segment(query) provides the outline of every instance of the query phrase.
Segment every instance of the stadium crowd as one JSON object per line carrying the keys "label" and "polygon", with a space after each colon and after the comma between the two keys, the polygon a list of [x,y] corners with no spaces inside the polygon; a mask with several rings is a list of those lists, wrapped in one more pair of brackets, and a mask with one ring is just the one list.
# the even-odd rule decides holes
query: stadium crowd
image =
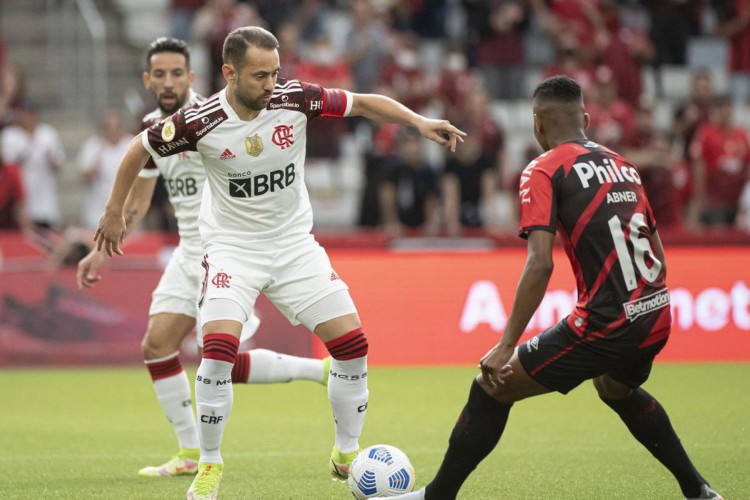
{"label": "stadium crowd", "polygon": [[[278,34],[283,76],[318,82],[325,86],[385,94],[426,115],[446,118],[470,135],[456,155],[441,154],[398,125],[373,126],[361,120],[321,120],[309,130],[308,156],[312,170],[318,164],[342,166],[344,140],[355,137],[364,167],[358,226],[381,228],[388,236],[510,234],[518,230],[514,210],[520,170],[540,153],[528,129],[524,135],[510,134],[519,124],[501,121],[497,108],[525,98],[541,77],[563,73],[581,83],[591,118],[589,138],[622,153],[638,166],[660,227],[698,231],[710,227],[750,230],[750,139],[736,119],[750,104],[750,3],[736,0],[689,2],[674,0],[423,0],[171,0],[169,34],[206,50],[205,93],[221,89],[221,43],[228,32],[242,25],[260,25]],[[69,224],[92,230],[102,210],[117,164],[139,120],[116,109],[105,111],[97,134],[70,152],[80,173],[81,205],[78,221],[61,221],[56,179],[65,162],[65,151],[56,130],[43,122],[44,111],[26,93],[23,70],[0,42],[0,229],[62,233]],[[727,41],[726,73],[719,91],[715,71],[688,64],[690,41],[700,37]],[[687,99],[677,103],[664,87],[661,68],[680,66],[693,75]],[[148,228],[175,228],[164,192],[156,191]],[[341,177],[336,169],[327,180],[333,190]],[[666,102],[669,120],[657,119]]]}

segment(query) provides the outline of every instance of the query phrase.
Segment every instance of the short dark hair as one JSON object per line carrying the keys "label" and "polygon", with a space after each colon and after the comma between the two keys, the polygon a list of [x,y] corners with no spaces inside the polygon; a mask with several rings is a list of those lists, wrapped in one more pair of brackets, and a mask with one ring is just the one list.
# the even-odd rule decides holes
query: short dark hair
{"label": "short dark hair", "polygon": [[165,37],[161,37],[154,40],[149,46],[146,53],[146,71],[150,70],[151,66],[151,57],[155,54],[166,52],[171,52],[181,54],[185,57],[188,70],[190,66],[190,54],[188,45],[185,41],[175,38]]}
{"label": "short dark hair", "polygon": [[229,33],[226,38],[223,47],[222,57],[225,64],[232,64],[237,67],[241,67],[244,61],[244,57],[248,46],[253,46],[267,50],[279,49],[279,42],[273,34],[263,28],[256,26],[246,26],[235,30]]}
{"label": "short dark hair", "polygon": [[582,91],[580,85],[573,79],[564,75],[555,75],[544,80],[537,86],[533,94],[533,98],[549,99],[567,102],[579,101],[582,97]]}

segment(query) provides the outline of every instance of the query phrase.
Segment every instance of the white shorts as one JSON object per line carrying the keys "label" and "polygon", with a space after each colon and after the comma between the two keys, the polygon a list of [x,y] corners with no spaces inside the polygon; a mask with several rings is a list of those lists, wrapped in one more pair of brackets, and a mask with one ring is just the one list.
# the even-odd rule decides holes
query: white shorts
{"label": "white shorts", "polygon": [[[158,284],[152,295],[152,300],[149,312],[150,316],[161,313],[180,314],[195,318],[201,325],[198,304],[198,299],[204,274],[200,256],[186,252],[182,245],[178,245],[166,267]],[[259,319],[251,309],[247,321],[243,326],[241,341],[249,340],[255,333],[260,323]],[[202,330],[197,328],[197,343],[202,348]]]}
{"label": "white shorts", "polygon": [[[343,309],[338,307],[337,315],[326,319],[357,312],[348,296],[348,287],[335,272],[325,251],[317,242],[311,234],[300,237],[271,240],[252,248],[220,244],[208,245],[204,259],[205,277],[200,304],[204,324],[209,321],[236,318],[222,317],[220,310],[213,310],[210,304],[213,299],[229,299],[237,303],[249,315],[260,292],[264,293],[268,298],[293,325],[300,324],[299,314],[320,300],[339,291],[345,291],[351,305]],[[305,325],[312,330],[317,325]]]}

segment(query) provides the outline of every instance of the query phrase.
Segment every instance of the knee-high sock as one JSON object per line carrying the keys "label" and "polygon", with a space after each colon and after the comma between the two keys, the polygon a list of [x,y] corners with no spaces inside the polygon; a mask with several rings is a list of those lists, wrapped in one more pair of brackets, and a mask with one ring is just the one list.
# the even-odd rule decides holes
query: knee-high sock
{"label": "knee-high sock", "polygon": [[600,399],[617,413],[635,438],[658,460],[672,473],[678,482],[683,494],[688,498],[700,496],[700,487],[707,483],[694,467],[673,428],[666,412],[657,400],[642,388],[637,388],[628,398],[621,400]]}
{"label": "knee-high sock", "polygon": [[187,375],[181,365],[177,351],[168,356],[152,360],[144,360],[150,373],[157,398],[178,439],[179,448],[198,448],[199,444],[195,418],[192,406],[190,386]]}
{"label": "knee-high sock", "polygon": [[358,439],[360,435],[364,421],[367,407],[369,393],[367,387],[367,358],[368,344],[365,336],[361,329],[357,329],[327,343],[326,346],[332,356],[328,385],[328,393],[335,420],[335,445],[337,450],[342,453],[351,452],[359,449]]}
{"label": "knee-high sock", "polygon": [[232,383],[268,384],[273,383],[286,383],[295,380],[308,380],[322,383],[324,376],[323,360],[300,357],[279,353],[265,349],[253,349],[249,351],[239,352],[232,372]]}
{"label": "knee-high sock", "polygon": [[196,381],[196,400],[198,420],[198,430],[201,453],[200,462],[222,463],[220,448],[223,433],[231,410],[233,399],[233,393],[231,379],[231,372],[237,352],[239,341],[236,337],[227,334],[214,333],[205,336],[203,358],[197,372]]}
{"label": "knee-high sock", "polygon": [[500,403],[488,395],[475,380],[471,386],[469,398],[458,419],[449,440],[449,446],[438,473],[426,489],[424,498],[430,500],[454,500],[465,480],[477,466],[496,446],[504,430],[512,404]]}

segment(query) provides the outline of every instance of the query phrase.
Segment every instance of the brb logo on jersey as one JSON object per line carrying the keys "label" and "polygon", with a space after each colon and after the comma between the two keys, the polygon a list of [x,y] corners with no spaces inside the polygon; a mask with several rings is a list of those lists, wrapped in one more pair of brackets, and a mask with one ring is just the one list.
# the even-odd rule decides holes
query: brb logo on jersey
{"label": "brb logo on jersey", "polygon": [[293,125],[279,125],[275,127],[272,137],[272,142],[277,145],[283,150],[290,146],[294,143],[293,136]]}
{"label": "brb logo on jersey", "polygon": [[235,173],[229,173],[229,193],[231,197],[238,198],[250,198],[260,196],[270,192],[272,193],[285,188],[292,184],[296,178],[294,162],[281,169],[272,171],[267,174],[259,174],[252,177],[251,172]]}

